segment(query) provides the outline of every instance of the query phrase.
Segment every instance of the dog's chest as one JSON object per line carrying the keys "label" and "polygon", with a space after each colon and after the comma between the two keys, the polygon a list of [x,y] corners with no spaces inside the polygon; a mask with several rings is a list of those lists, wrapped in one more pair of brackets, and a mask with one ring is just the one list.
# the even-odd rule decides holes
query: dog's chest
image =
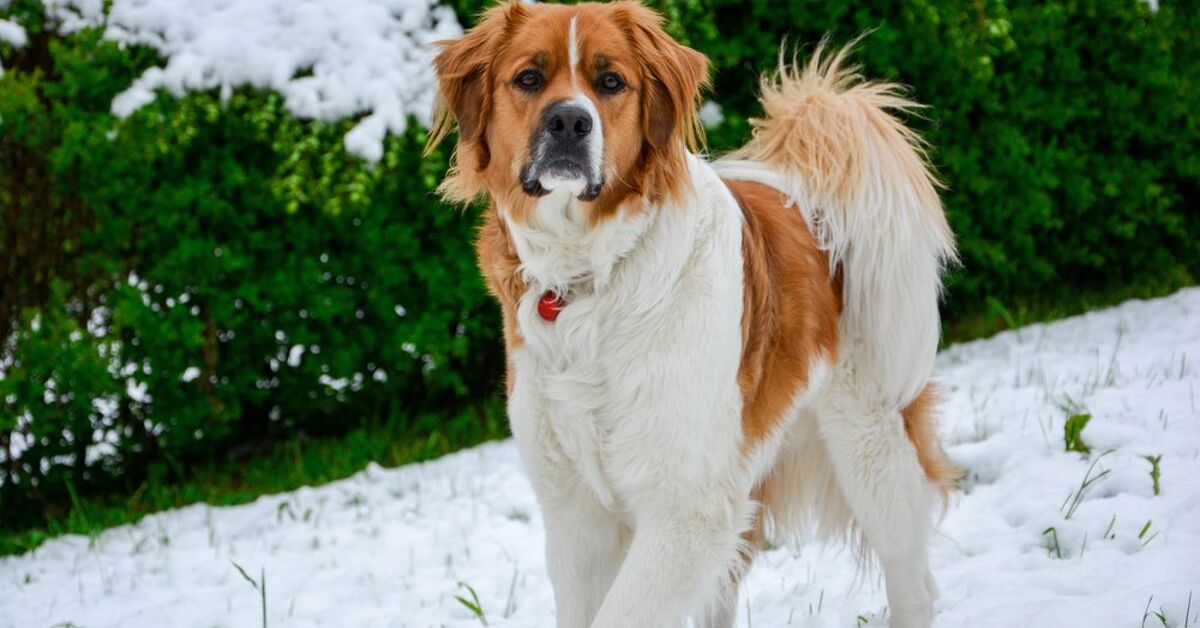
{"label": "dog's chest", "polygon": [[[609,224],[586,231],[567,219],[558,222],[548,219],[535,226],[510,225],[530,289],[518,301],[516,318],[523,345],[512,353],[514,377],[509,409],[514,431],[528,465],[537,468],[533,476],[545,482],[573,483],[579,477],[608,508],[619,507],[619,477],[613,477],[613,443],[627,442],[651,412],[639,398],[646,371],[660,353],[654,345],[664,334],[676,296],[670,288],[689,263],[692,226],[682,213],[671,215],[661,213],[618,217]],[[553,322],[543,319],[536,305],[547,290],[563,291],[567,303]]]}
{"label": "dog's chest", "polygon": [[545,473],[539,475],[549,481],[578,475],[606,506],[613,507],[616,501],[610,470],[606,464],[610,444],[634,414],[619,415],[615,408],[631,406],[631,401],[618,383],[622,369],[628,369],[632,357],[623,345],[612,343],[599,319],[570,317],[571,309],[580,307],[580,301],[569,304],[557,321],[550,323],[540,319],[522,321],[527,344],[520,352],[516,374],[519,384],[514,390],[515,402],[525,402],[535,407],[534,411],[523,415],[533,422],[534,437],[530,442]]}
{"label": "dog's chest", "polygon": [[[654,280],[631,272],[624,265],[599,292],[593,285],[575,286],[567,295],[567,303],[555,321],[545,320],[537,311],[536,303],[541,297],[542,289],[534,286],[520,301],[516,315],[524,345],[514,353],[515,381],[511,403],[527,406],[527,411],[512,411],[515,433],[533,453],[543,472],[538,476],[548,481],[582,479],[607,508],[619,507],[619,478],[614,478],[613,449],[627,441],[652,412],[640,398],[641,389],[660,352],[654,346],[669,324],[669,301],[645,303],[638,284]],[[517,421],[528,422],[524,439]],[[624,261],[632,266],[642,260],[636,258]]]}

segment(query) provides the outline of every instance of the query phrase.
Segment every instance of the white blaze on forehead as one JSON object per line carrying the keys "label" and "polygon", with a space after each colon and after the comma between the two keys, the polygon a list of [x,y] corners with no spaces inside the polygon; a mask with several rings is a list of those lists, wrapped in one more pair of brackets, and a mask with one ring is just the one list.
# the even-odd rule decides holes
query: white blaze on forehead
{"label": "white blaze on forehead", "polygon": [[579,58],[577,28],[577,16],[573,15],[570,22],[569,29],[569,47],[568,51],[569,57],[569,66],[571,75],[572,85],[577,87],[577,69]]}

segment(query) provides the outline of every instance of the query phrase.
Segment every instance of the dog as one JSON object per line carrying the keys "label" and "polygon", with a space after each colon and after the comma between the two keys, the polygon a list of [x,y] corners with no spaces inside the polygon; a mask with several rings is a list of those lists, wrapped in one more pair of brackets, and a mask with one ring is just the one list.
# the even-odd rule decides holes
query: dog
{"label": "dog", "polygon": [[699,98],[709,83],[707,58],[666,35],[659,14],[634,2],[562,6],[513,2],[492,7],[463,38],[442,43],[435,65],[440,87],[430,148],[458,130],[451,167],[439,189],[444,198],[463,204],[486,198],[487,208],[476,246],[481,272],[502,310],[510,426],[544,517],[547,561],[559,628],[655,628],[693,622],[711,628],[731,628],[738,584],[764,540],[788,541],[812,533],[845,537],[873,551],[885,579],[893,628],[930,626],[936,589],[926,554],[939,495],[944,497],[956,474],[936,442],[936,393],[930,382],[940,332],[938,307],[942,274],[956,251],[921,139],[895,116],[916,107],[894,84],[864,81],[846,62],[846,53],[819,48],[806,67],[786,62],[760,86],[765,117],[753,121],[753,136],[740,150],[713,162],[700,156]]}

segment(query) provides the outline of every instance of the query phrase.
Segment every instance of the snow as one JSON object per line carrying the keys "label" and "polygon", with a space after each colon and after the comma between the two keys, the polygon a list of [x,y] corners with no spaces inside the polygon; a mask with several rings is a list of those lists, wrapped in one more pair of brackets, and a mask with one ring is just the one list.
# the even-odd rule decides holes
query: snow
{"label": "snow", "polygon": [[[27,36],[25,31],[22,26],[11,20],[5,19],[0,19],[0,43],[7,44],[15,48],[21,48],[27,44]],[[3,65],[0,63],[0,77],[4,72]],[[0,8],[3,8],[4,4],[0,4]]]}
{"label": "snow", "polygon": [[698,111],[698,115],[703,125],[707,128],[711,128],[719,126],[724,120],[723,108],[716,102],[711,100],[707,100]]}
{"label": "snow", "polygon": [[6,43],[18,48],[22,47],[27,44],[27,37],[23,27],[11,20],[5,19],[0,19],[0,43]]}
{"label": "snow", "polygon": [[346,150],[375,163],[382,157],[385,135],[404,133],[409,115],[428,128],[437,85],[433,71],[434,41],[459,37],[463,32],[452,9],[431,0],[192,0],[183,11],[178,0],[114,0],[106,18],[100,0],[54,0],[47,3],[47,12],[60,24],[59,31],[72,32],[88,26],[105,26],[105,37],[122,43],[150,46],[166,58],[165,66],[149,68],[113,100],[112,111],[125,117],[152,101],[159,89],[180,97],[190,91],[217,89],[225,97],[236,87],[249,86],[273,90],[281,94],[289,111],[300,118],[332,121],[362,116],[344,138]]}
{"label": "snow", "polygon": [[303,344],[292,345],[289,351],[286,362],[291,367],[297,367],[301,364],[304,352],[306,348]]}
{"label": "snow", "polygon": [[104,0],[43,0],[46,14],[54,22],[58,24],[58,31],[64,33],[74,33],[84,28],[104,25]]}
{"label": "snow", "polygon": [[[1200,288],[1153,301],[1137,302],[1048,325],[1035,325],[943,351],[936,370],[949,395],[942,432],[951,458],[970,470],[963,492],[955,493],[930,552],[941,590],[936,626],[1049,628],[1163,625],[1154,613],[1163,612],[1170,627],[1200,623],[1200,390]],[[25,555],[0,559],[0,628],[56,625],[205,627],[260,625],[260,595],[237,571],[234,562],[256,580],[265,572],[270,626],[475,627],[483,624],[454,596],[478,596],[489,625],[509,628],[553,626],[553,598],[543,562],[541,517],[512,443],[499,441],[424,464],[386,470],[374,465],[344,481],[262,498],[250,505],[224,508],[197,505],[146,517],[139,524],[111,529],[91,539],[74,535],[54,540]],[[859,578],[851,551],[813,543],[760,554],[739,599],[739,626],[853,627],[886,625],[885,596],[873,571]],[[1082,436],[1093,452],[1088,456],[1063,450],[1063,425],[1069,414],[1091,414]],[[1161,456],[1161,495],[1155,496],[1146,455]],[[1088,471],[1095,482],[1078,495]]]}

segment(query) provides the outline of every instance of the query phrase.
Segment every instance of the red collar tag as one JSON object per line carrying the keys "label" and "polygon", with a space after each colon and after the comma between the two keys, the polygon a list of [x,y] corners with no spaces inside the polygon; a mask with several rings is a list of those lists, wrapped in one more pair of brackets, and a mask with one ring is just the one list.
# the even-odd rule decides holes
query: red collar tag
{"label": "red collar tag", "polygon": [[545,320],[551,322],[555,321],[566,303],[565,299],[553,291],[547,290],[541,297],[537,305],[537,310],[540,316]]}

